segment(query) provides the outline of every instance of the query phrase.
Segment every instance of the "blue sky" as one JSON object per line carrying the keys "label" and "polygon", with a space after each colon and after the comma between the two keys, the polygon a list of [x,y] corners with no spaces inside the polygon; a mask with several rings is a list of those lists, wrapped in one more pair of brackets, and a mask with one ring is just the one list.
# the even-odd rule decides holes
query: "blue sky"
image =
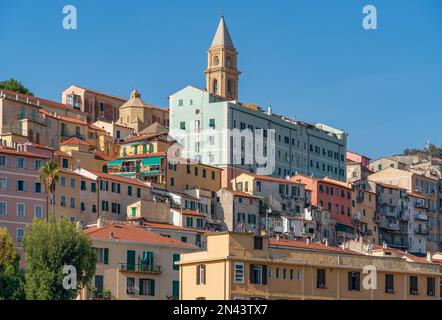
{"label": "blue sky", "polygon": [[[399,152],[408,147],[422,147],[428,138],[437,145],[442,144],[442,2],[438,0],[298,0],[294,1],[226,0],[112,1],[84,0],[46,1],[2,0],[0,15],[0,79],[15,78],[25,83],[38,96],[59,101],[63,89],[74,84],[125,97],[135,88],[142,92],[144,101],[163,107],[168,107],[167,96],[189,84],[204,88],[204,71],[207,61],[206,55],[221,14],[225,15],[232,38],[239,52],[239,68],[242,72],[239,89],[240,101],[272,106],[274,112],[310,122],[323,122],[349,132],[349,149],[374,158]],[[67,4],[76,5],[78,12],[78,29],[67,31],[62,28],[62,7]],[[378,13],[378,29],[367,31],[362,28],[362,7],[368,4],[376,5]]]}

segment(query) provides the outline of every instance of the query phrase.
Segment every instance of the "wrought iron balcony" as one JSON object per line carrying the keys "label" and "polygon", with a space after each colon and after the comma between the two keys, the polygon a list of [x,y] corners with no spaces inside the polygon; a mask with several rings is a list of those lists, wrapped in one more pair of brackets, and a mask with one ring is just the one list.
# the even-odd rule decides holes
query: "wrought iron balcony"
{"label": "wrought iron balcony", "polygon": [[143,273],[148,274],[161,274],[161,266],[151,265],[139,263],[134,264],[120,263],[119,266],[120,271],[125,272]]}

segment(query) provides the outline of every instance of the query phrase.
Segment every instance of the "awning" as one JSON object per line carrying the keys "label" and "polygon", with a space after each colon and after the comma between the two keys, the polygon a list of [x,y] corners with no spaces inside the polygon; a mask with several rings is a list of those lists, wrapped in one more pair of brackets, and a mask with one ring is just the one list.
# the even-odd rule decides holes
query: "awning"
{"label": "awning", "polygon": [[162,157],[151,157],[147,158],[143,158],[141,159],[144,166],[157,166],[161,165],[161,161]]}
{"label": "awning", "polygon": [[112,160],[108,162],[108,165],[111,166],[121,166],[122,164],[122,160]]}

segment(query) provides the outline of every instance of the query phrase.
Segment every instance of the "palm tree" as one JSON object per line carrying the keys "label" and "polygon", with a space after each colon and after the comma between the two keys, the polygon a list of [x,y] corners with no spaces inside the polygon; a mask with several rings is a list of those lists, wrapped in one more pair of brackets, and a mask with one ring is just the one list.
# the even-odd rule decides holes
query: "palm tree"
{"label": "palm tree", "polygon": [[[45,191],[48,196],[48,201],[51,201],[51,209],[52,217],[55,221],[54,203],[52,200],[54,192],[55,192],[56,182],[58,182],[60,175],[58,165],[54,162],[51,161],[44,164],[40,170],[39,180],[43,183]],[[45,219],[48,220],[49,213]]]}

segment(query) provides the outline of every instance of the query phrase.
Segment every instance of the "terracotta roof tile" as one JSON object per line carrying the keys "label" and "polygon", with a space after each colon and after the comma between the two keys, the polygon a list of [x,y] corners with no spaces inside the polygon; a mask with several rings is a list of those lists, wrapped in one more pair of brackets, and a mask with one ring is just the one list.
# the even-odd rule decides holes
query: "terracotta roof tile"
{"label": "terracotta roof tile", "polygon": [[38,158],[45,159],[49,159],[49,157],[35,153],[29,152],[17,151],[16,149],[10,148],[6,148],[2,146],[0,146],[0,154],[8,154],[17,156],[28,157]]}
{"label": "terracotta roof tile", "polygon": [[269,241],[270,245],[276,247],[289,247],[298,249],[313,250],[328,252],[341,253],[345,254],[360,255],[364,255],[350,250],[345,250],[339,247],[324,244],[320,243],[308,243],[301,241],[281,239],[278,240],[272,237]]}
{"label": "terracotta roof tile", "polygon": [[149,186],[139,180],[130,178],[123,177],[111,174],[96,171],[87,169],[86,171],[90,172],[95,175],[103,179],[111,180],[123,183],[125,183],[147,188]]}
{"label": "terracotta roof tile", "polygon": [[182,242],[172,238],[162,236],[158,234],[148,231],[141,227],[131,224],[112,224],[101,227],[94,227],[83,231],[86,235],[93,239],[100,239],[109,240],[113,239],[118,241],[119,240],[133,242],[151,243],[154,244],[169,245],[186,247],[191,248],[195,247],[191,244]]}
{"label": "terracotta roof tile", "polygon": [[89,146],[88,143],[76,137],[72,137],[60,143],[62,145],[72,144],[79,145],[84,145]]}

